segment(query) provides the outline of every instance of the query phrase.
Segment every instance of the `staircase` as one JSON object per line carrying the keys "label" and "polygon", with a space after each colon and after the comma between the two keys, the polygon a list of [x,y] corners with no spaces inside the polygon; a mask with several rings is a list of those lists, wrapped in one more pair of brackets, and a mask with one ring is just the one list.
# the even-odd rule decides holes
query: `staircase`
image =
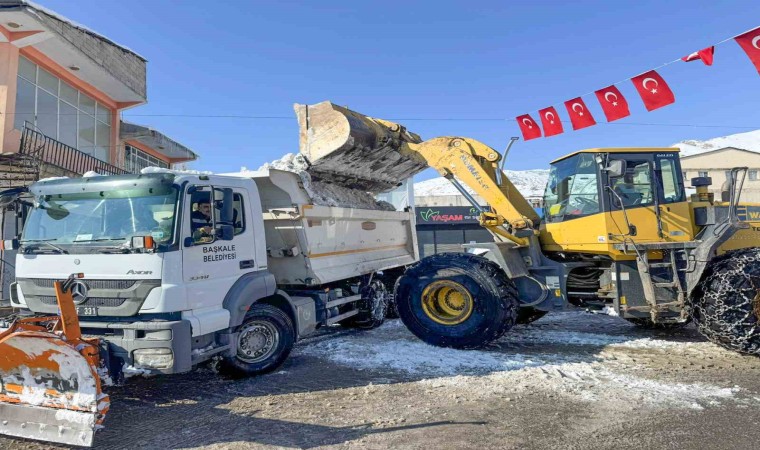
{"label": "staircase", "polygon": [[[641,243],[635,244],[637,270],[642,284],[646,305],[630,307],[627,309],[640,311],[649,313],[653,323],[663,322],[660,316],[665,311],[680,312],[682,320],[686,318],[686,292],[685,281],[681,273],[686,271],[690,253],[699,243],[694,241],[687,242]],[[651,261],[649,255],[655,252],[662,253],[662,260]],[[657,299],[668,299],[662,302]]]}

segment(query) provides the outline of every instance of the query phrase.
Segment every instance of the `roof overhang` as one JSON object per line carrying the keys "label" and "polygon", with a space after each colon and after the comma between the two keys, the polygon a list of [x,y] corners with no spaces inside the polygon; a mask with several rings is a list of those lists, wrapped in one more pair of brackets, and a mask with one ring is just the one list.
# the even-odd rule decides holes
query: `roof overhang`
{"label": "roof overhang", "polygon": [[72,76],[90,85],[110,98],[120,108],[136,105],[147,102],[146,83],[146,60],[134,52],[81,25],[75,23],[53,12],[26,0],[0,0],[0,42],[8,42],[17,47],[29,50],[30,55],[37,51],[64,69]]}
{"label": "roof overhang", "polygon": [[163,134],[151,128],[144,126],[124,121],[121,121],[120,130],[120,139],[125,141],[130,140],[134,140],[148,147],[158,153],[165,156],[174,162],[190,161],[198,158],[197,154],[188,148]]}

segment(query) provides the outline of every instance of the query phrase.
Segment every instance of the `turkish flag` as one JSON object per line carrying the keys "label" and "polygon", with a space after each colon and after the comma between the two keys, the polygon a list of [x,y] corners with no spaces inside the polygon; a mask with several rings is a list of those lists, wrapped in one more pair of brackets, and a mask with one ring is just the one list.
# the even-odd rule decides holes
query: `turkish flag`
{"label": "turkish flag", "polygon": [[647,110],[650,111],[666,106],[675,102],[674,94],[665,81],[656,71],[652,70],[632,78],[631,80],[641,97]]}
{"label": "turkish flag", "polygon": [[541,137],[542,135],[541,130],[537,124],[528,113],[517,117],[516,119],[523,135],[525,141]]}
{"label": "turkish flag", "polygon": [[556,110],[554,107],[548,107],[543,109],[539,110],[539,115],[540,115],[545,136],[548,137],[556,135],[563,133],[563,127]]}
{"label": "turkish flag", "polygon": [[626,117],[630,115],[628,104],[626,100],[618,88],[612,85],[602,89],[595,91],[596,96],[603,110],[608,122],[611,122]]}
{"label": "turkish flag", "polygon": [[760,74],[760,27],[757,28],[742,35],[735,37],[736,42],[740,45],[752,62]]}
{"label": "turkish flag", "polygon": [[709,47],[690,54],[681,58],[685,62],[690,62],[698,60],[701,60],[705,65],[710,66],[713,64],[714,56],[714,46]]}
{"label": "turkish flag", "polygon": [[572,126],[574,130],[582,129],[597,124],[590,112],[581,98],[578,97],[564,102],[567,110],[570,117]]}

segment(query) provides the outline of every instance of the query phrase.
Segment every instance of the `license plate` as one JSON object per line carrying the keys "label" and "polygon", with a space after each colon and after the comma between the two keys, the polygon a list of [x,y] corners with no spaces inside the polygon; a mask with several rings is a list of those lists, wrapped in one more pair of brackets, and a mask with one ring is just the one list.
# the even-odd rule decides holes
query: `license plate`
{"label": "license plate", "polygon": [[97,308],[95,307],[77,307],[77,314],[80,316],[96,316],[98,315]]}

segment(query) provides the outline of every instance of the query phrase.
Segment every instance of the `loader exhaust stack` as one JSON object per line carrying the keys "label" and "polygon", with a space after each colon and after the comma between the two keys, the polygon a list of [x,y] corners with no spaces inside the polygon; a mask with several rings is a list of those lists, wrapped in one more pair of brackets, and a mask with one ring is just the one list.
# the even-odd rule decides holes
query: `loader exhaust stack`
{"label": "loader exhaust stack", "polygon": [[365,116],[327,101],[313,105],[294,105],[300,128],[299,139],[300,152],[305,156],[311,165],[309,173],[316,180],[375,193],[386,191],[394,188],[412,176],[428,167],[426,162],[403,151],[406,145],[420,143],[422,138],[398,124]]}
{"label": "loader exhaust stack", "polygon": [[15,320],[8,330],[0,333],[0,434],[72,445],[91,446],[95,429],[102,423],[109,406],[109,398],[101,390],[99,342],[82,338],[71,290],[76,279],[73,275],[64,282],[55,282],[56,295],[61,317],[34,317]]}

